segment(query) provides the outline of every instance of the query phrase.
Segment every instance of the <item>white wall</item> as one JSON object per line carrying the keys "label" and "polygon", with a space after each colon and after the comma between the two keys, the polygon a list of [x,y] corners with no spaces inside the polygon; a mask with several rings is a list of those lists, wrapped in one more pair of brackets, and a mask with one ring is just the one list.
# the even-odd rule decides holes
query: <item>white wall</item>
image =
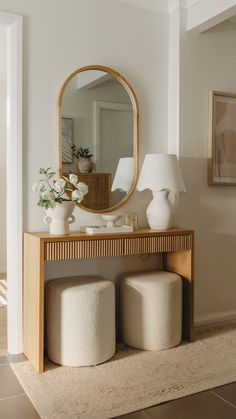
{"label": "white wall", "polygon": [[[39,178],[38,171],[40,167],[57,167],[57,99],[58,93],[66,77],[79,67],[92,64],[102,64],[118,71],[130,82],[136,92],[140,106],[140,163],[145,152],[166,151],[167,147],[168,53],[168,15],[138,9],[108,0],[72,0],[68,3],[63,0],[55,0],[36,2],[29,0],[0,0],[0,10],[23,15],[24,19],[24,90],[23,94],[24,106],[24,175],[25,229],[29,231],[45,230],[42,209],[36,206],[37,198],[31,190],[32,183]],[[141,224],[145,223],[145,209],[150,197],[149,192],[136,194],[127,206],[139,211]],[[79,225],[88,223],[93,224],[100,222],[100,217],[76,208],[76,223],[72,227],[77,230]],[[73,269],[68,262],[60,266],[59,274],[64,275]],[[128,260],[122,263],[122,270],[130,269]],[[102,261],[96,262],[96,266],[100,269]],[[146,267],[147,263],[142,261],[141,266]],[[76,272],[81,263],[76,265]],[[46,275],[52,276],[51,270]]]}
{"label": "white wall", "polygon": [[1,205],[0,230],[0,272],[6,272],[6,29],[0,26],[0,183]]}
{"label": "white wall", "polygon": [[[0,10],[24,15],[24,175],[25,229],[31,231],[45,229],[42,210],[36,206],[37,197],[31,192],[31,185],[38,177],[38,167],[57,167],[57,95],[66,77],[78,67],[91,64],[102,64],[113,68],[125,76],[136,92],[140,106],[140,164],[145,152],[167,152],[168,146],[168,15],[147,11],[108,0],[59,0],[35,2],[31,0],[0,0]],[[208,110],[208,93],[210,89],[236,91],[235,72],[236,68],[235,45],[235,30],[230,30],[197,35],[186,33],[181,42],[180,147],[181,163],[188,193],[181,196],[180,225],[196,229],[195,298],[197,319],[228,315],[235,310],[235,266],[236,243],[235,239],[236,217],[236,187],[208,187],[206,170]],[[145,209],[151,193],[136,193],[127,206],[138,210],[142,226],[145,222]],[[100,217],[77,209],[75,230],[82,224],[99,222]],[[47,276],[65,275],[69,263],[56,263],[47,266]],[[133,259],[126,264],[119,258],[110,261],[111,276],[134,265]],[[93,271],[104,272],[104,259],[98,262],[94,260]],[[69,271],[75,274],[83,262],[72,262]],[[139,261],[139,269],[146,265],[146,261]]]}
{"label": "white wall", "polygon": [[[25,224],[27,230],[37,230],[45,228],[42,221],[42,210],[36,207],[36,198],[31,191],[31,183],[38,178],[37,169],[42,166],[57,166],[57,120],[56,105],[58,92],[64,80],[72,71],[81,66],[98,63],[112,67],[125,76],[136,92],[140,103],[141,125],[141,153],[167,150],[167,104],[168,16],[132,7],[108,0],[70,0],[69,4],[63,0],[55,0],[36,2],[29,0],[0,0],[0,10],[21,14],[24,16],[24,154],[25,201],[26,205]],[[92,215],[77,210],[78,225],[96,221]],[[143,195],[133,201],[138,204],[143,201]]]}
{"label": "white wall", "polygon": [[[38,178],[38,167],[57,167],[57,95],[65,79],[71,72],[79,67],[92,64],[102,64],[113,68],[125,76],[136,92],[140,106],[140,164],[145,152],[167,152],[168,146],[168,15],[147,11],[108,0],[72,0],[68,3],[63,0],[55,0],[36,2],[29,0],[0,0],[0,10],[24,15],[24,175],[25,229],[31,231],[45,229],[42,210],[36,206],[37,197],[31,192],[31,184]],[[206,169],[208,110],[208,93],[210,89],[236,91],[235,72],[236,63],[235,50],[235,31],[228,30],[197,35],[186,33],[181,44],[181,94],[180,149],[181,163],[188,193],[181,196],[180,225],[196,229],[195,298],[197,319],[210,318],[219,315],[227,315],[235,310],[235,263],[236,245],[234,231],[236,227],[236,187],[208,187]],[[142,226],[145,222],[145,209],[150,197],[150,192],[136,194],[126,206],[138,210]],[[75,229],[82,224],[99,222],[100,217],[77,209]],[[47,276],[65,275],[69,263],[47,265]],[[117,258],[116,265],[111,260],[111,275],[124,269],[129,269],[134,263]],[[103,261],[95,261],[91,269],[100,272],[105,269]],[[83,262],[72,262],[69,271],[75,274]],[[146,265],[146,261],[139,261],[139,268]]]}
{"label": "white wall", "polygon": [[236,314],[236,280],[236,266],[235,262],[236,248],[236,187],[213,187],[207,186],[207,157],[208,135],[208,90],[216,90],[236,93],[236,51],[235,47],[236,35],[236,26],[232,24],[222,24],[209,32],[199,35],[191,33],[185,33],[181,43],[181,81],[180,104],[180,154],[183,173],[188,193],[181,195],[180,221],[183,226],[194,228],[196,233],[195,264],[195,312],[197,321],[220,319],[227,319]]}

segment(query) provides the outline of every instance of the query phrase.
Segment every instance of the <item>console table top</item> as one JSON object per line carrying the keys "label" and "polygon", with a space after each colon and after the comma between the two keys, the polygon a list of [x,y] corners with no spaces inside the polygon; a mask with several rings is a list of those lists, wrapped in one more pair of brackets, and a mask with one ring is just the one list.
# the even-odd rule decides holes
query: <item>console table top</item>
{"label": "console table top", "polygon": [[118,238],[127,238],[161,236],[167,236],[184,235],[193,234],[193,230],[189,229],[181,228],[174,228],[166,230],[155,230],[147,228],[143,228],[127,233],[95,234],[89,234],[82,232],[73,232],[67,235],[51,235],[46,232],[26,232],[25,235],[33,236],[40,239],[40,241],[52,242],[59,241],[88,240],[92,240]]}

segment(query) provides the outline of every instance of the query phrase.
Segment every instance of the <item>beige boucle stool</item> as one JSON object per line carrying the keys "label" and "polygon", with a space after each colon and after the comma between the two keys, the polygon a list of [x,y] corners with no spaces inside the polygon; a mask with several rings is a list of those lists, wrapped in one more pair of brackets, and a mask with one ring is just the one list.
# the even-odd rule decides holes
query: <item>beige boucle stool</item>
{"label": "beige boucle stool", "polygon": [[56,363],[67,366],[84,366],[95,365],[104,362],[113,356],[115,352],[115,290],[112,282],[96,276],[83,276],[79,277],[75,277],[55,279],[50,281],[46,284],[46,304],[47,348],[49,358]]}
{"label": "beige boucle stool", "polygon": [[174,273],[159,271],[141,272],[123,274],[120,283],[120,303],[122,340],[128,345],[139,349],[150,350],[154,350],[167,349],[175,346],[180,343],[182,334],[182,280],[180,276]]}

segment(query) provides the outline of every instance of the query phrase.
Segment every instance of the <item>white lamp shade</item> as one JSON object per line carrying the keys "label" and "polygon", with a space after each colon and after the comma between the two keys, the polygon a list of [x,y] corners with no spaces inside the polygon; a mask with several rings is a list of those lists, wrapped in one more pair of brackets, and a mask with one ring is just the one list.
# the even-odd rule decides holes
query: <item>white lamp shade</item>
{"label": "white lamp shade", "polygon": [[134,178],[134,158],[132,157],[123,157],[125,158],[120,158],[118,164],[115,175],[111,190],[112,191],[114,191],[118,189],[122,191],[128,192],[131,188]]}
{"label": "white lamp shade", "polygon": [[149,189],[155,192],[160,191],[165,189],[169,191],[176,192],[186,191],[185,185],[183,180],[178,161],[176,155],[168,154],[146,154],[141,171],[139,179],[137,186],[137,190],[141,191],[145,189]]}

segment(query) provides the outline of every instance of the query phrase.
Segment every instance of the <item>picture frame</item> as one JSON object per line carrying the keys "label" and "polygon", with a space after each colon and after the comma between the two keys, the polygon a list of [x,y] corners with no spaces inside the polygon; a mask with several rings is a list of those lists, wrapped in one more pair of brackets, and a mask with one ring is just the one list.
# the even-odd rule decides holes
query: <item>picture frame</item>
{"label": "picture frame", "polygon": [[213,186],[225,186],[223,185],[231,186],[236,185],[236,94],[216,91],[209,91],[209,140],[208,163],[208,185]]}
{"label": "picture frame", "polygon": [[73,158],[72,151],[71,147],[73,143],[73,120],[72,118],[68,118],[62,117],[61,122],[61,126],[62,146],[62,163],[70,164],[73,162]]}

